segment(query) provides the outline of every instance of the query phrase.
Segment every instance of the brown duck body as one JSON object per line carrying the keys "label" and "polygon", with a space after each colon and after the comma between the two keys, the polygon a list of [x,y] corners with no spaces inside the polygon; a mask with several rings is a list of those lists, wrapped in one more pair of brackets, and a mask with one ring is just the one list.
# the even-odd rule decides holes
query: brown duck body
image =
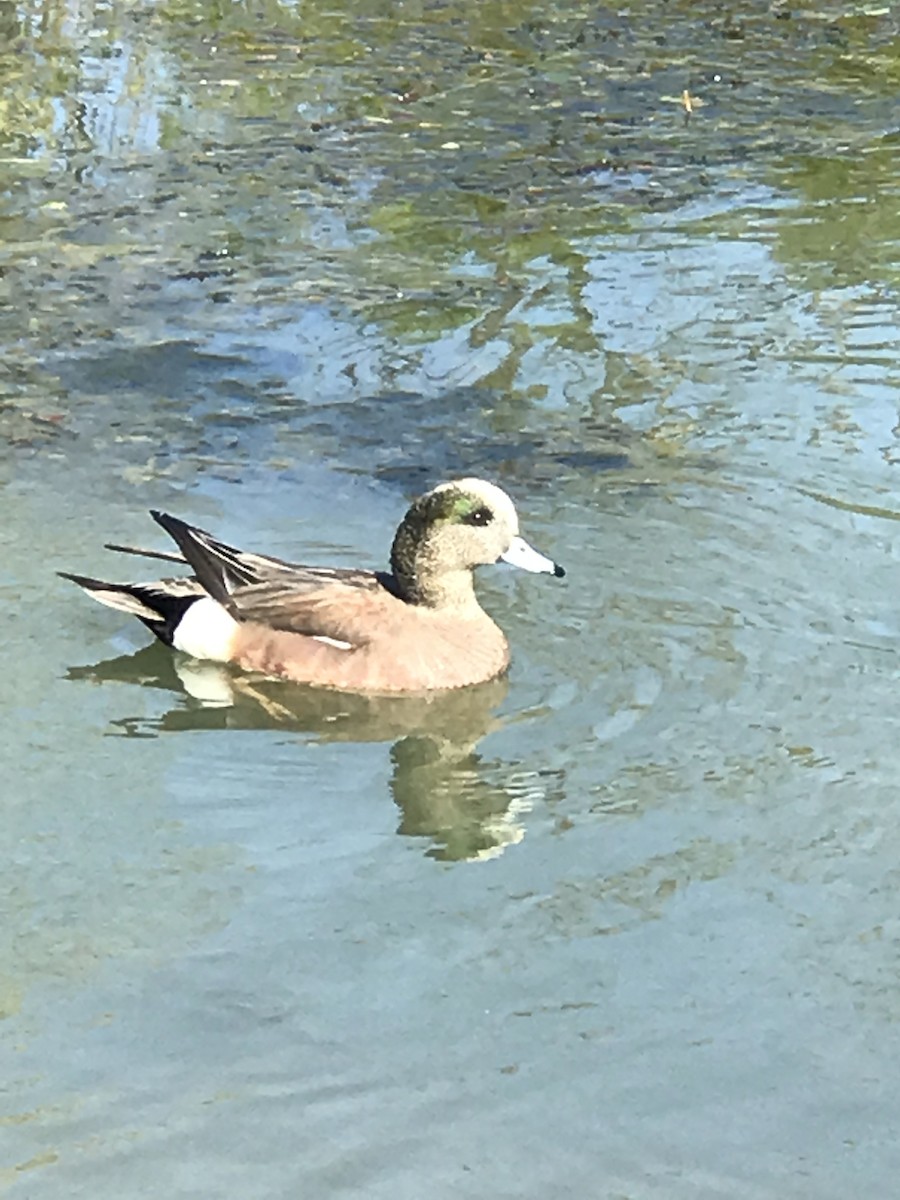
{"label": "brown duck body", "polygon": [[280,584],[278,627],[245,593],[232,596],[240,620],[231,645],[230,660],[247,670],[326,687],[365,692],[411,692],[461,687],[498,677],[509,665],[509,648],[504,634],[472,596],[469,604],[436,608],[407,602],[394,593],[384,578],[372,573],[355,572],[342,578],[337,575],[318,591],[299,590],[292,598],[290,577]]}
{"label": "brown duck body", "polygon": [[418,692],[458,688],[494,679],[509,666],[509,648],[504,634],[478,603],[473,586],[473,567],[502,558],[524,569],[562,575],[563,571],[518,537],[518,518],[507,494],[486,481],[470,479],[440,485],[414,502],[397,531],[392,549],[390,573],[310,567],[236,549],[168,514],[152,514],[177,543],[183,556],[152,551],[131,552],[188,563],[195,577],[140,584],[113,584],[82,576],[66,575],[100,602],[138,616],[162,641],[198,659],[232,663],[248,671],[322,687],[369,693]]}

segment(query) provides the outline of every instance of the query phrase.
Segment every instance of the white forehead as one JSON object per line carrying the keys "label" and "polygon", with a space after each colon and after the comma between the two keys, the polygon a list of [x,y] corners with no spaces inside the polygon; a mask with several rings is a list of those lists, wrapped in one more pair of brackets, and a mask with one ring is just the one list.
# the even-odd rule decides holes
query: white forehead
{"label": "white forehead", "polygon": [[476,498],[492,510],[496,518],[506,523],[514,535],[518,533],[518,516],[512,500],[507,493],[497,486],[487,481],[478,478],[470,477],[439,484],[434,490],[439,492],[450,489],[461,491]]}

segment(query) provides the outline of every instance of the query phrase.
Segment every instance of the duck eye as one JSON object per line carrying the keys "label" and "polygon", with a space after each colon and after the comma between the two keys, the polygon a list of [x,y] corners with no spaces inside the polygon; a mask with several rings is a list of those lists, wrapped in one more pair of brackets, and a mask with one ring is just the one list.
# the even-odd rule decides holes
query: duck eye
{"label": "duck eye", "polygon": [[466,515],[464,522],[470,525],[478,527],[483,527],[489,524],[493,520],[493,515],[489,508],[482,506]]}

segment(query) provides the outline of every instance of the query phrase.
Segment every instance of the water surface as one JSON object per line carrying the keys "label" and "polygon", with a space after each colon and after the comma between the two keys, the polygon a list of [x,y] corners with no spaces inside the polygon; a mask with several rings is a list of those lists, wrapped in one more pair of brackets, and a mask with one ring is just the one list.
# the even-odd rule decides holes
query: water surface
{"label": "water surface", "polygon": [[[6,7],[0,214],[3,231],[0,586],[5,603],[0,911],[0,1182],[11,1197],[258,1196],[802,1198],[891,1191],[898,1162],[898,794],[896,501],[898,340],[897,17],[887,8],[625,4],[617,7],[468,4],[231,7],[175,0],[150,6]],[[430,703],[354,701],[197,672],[53,576],[54,570],[124,571],[102,542],[155,542],[147,508],[167,508],[240,544],[311,562],[381,565],[409,496],[455,473],[489,475],[517,497],[526,536],[569,569],[565,582],[482,571],[482,599],[510,635],[514,658],[508,682]]]}

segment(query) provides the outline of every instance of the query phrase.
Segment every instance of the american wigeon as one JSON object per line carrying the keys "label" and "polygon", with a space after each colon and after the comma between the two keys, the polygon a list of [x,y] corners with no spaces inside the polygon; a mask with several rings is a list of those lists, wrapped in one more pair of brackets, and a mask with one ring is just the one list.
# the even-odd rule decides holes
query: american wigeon
{"label": "american wigeon", "polygon": [[489,482],[472,478],[442,483],[412,503],[393,540],[389,572],[307,566],[235,549],[170,515],[153,511],[152,516],[173,538],[183,554],[113,548],[190,565],[195,577],[121,584],[60,572],[102,603],[138,617],[161,641],[197,659],[231,663],[266,676],[355,692],[415,692],[457,688],[493,679],[508,667],[509,651],[505,635],[478,604],[473,585],[473,567],[502,560],[526,570],[564,576],[562,568],[533,549],[519,536],[517,511],[507,493]]}

